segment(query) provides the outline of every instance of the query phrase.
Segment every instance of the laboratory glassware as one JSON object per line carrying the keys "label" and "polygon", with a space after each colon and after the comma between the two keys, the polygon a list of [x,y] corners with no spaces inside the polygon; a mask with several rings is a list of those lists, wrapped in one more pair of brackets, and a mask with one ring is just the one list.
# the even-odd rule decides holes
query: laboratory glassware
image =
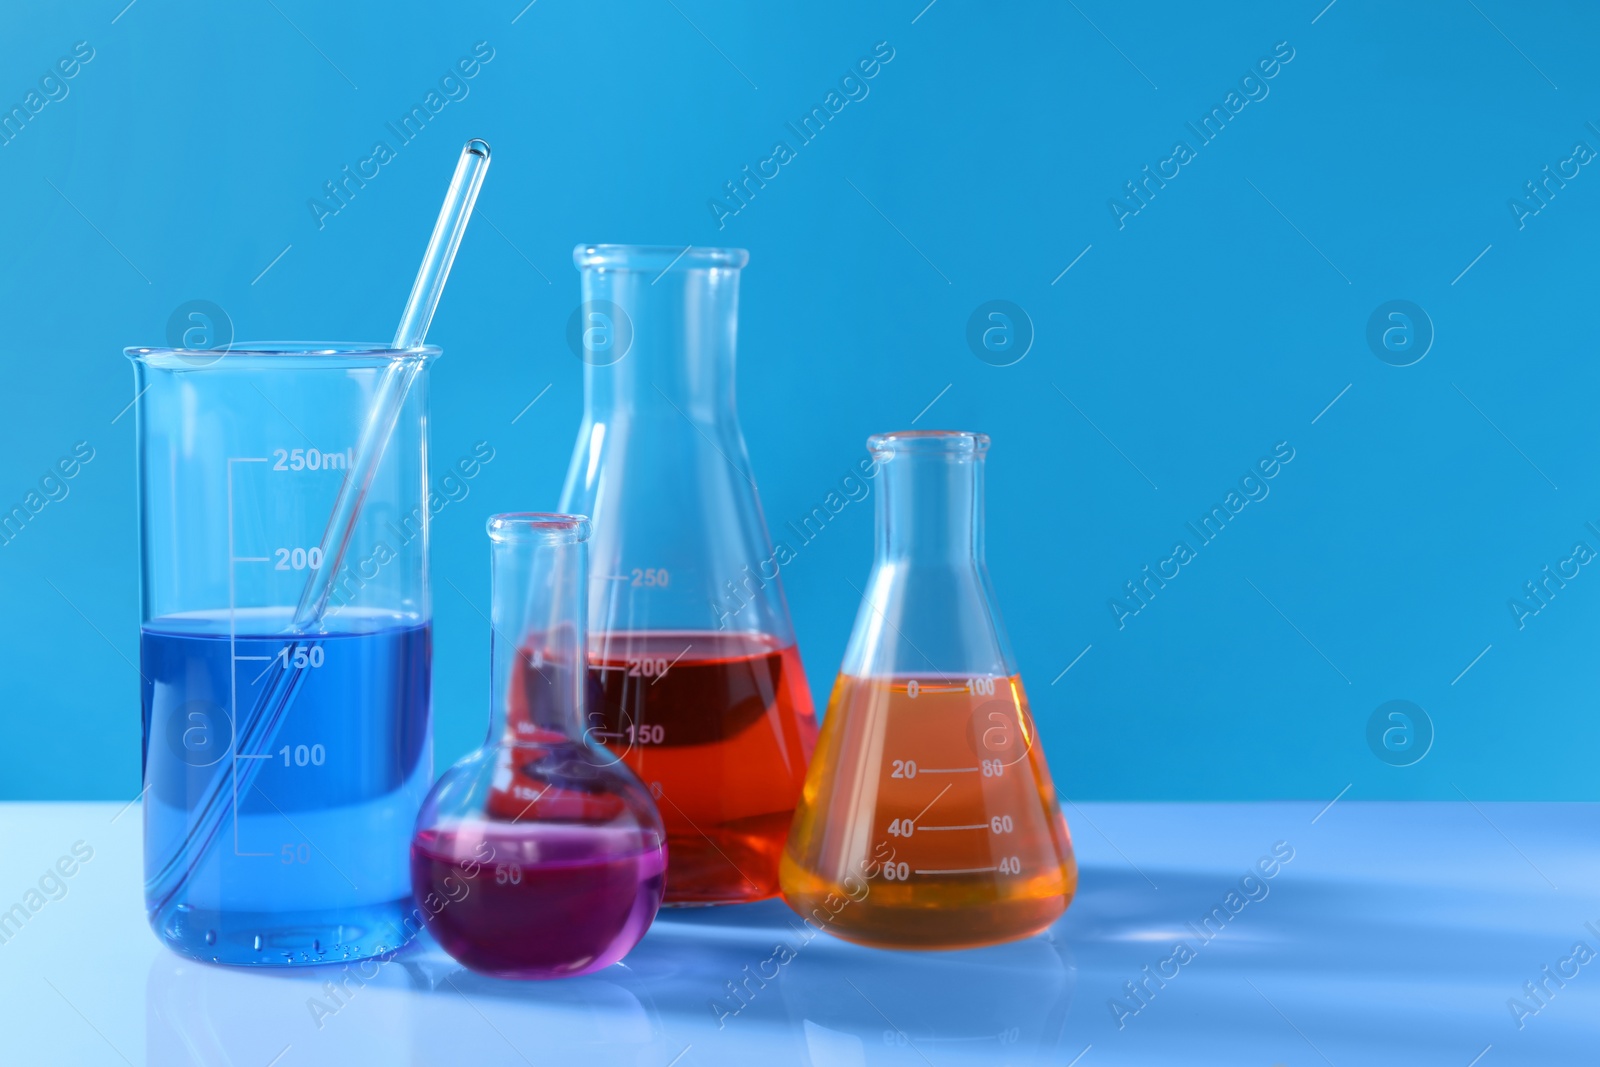
{"label": "laboratory glassware", "polygon": [[[141,648],[146,907],[155,934],[175,951],[205,961],[255,965],[301,964],[372,957],[404,944],[411,893],[406,860],[412,821],[431,780],[431,610],[426,549],[430,508],[426,459],[427,370],[440,349],[336,344],[270,344],[219,351],[130,348],[136,376],[142,603]],[[410,379],[331,580],[324,603],[310,623],[295,617],[314,576],[333,563],[322,546],[344,481],[352,475],[375,402],[396,372]]]}
{"label": "laboratory glassware", "polygon": [[411,856],[416,913],[451,956],[475,971],[506,978],[551,978],[588,973],[620,960],[641,939],[661,904],[667,860],[666,832],[646,788],[615,755],[586,739],[585,712],[589,685],[584,636],[584,554],[591,527],[587,519],[570,515],[525,513],[496,515],[487,522],[491,545],[491,716],[487,744],[444,772],[418,816]]}
{"label": "laboratory glassware", "polygon": [[958,948],[997,943],[1038,933],[1063,913],[1075,891],[1077,863],[995,600],[984,557],[983,466],[990,439],[974,432],[921,431],[875,435],[867,443],[877,468],[875,557],[781,865],[782,894],[793,909],[840,938],[885,948]]}
{"label": "laboratory glassware", "polygon": [[816,736],[813,709],[778,574],[793,550],[769,538],[735,409],[734,374],[738,286],[745,250],[601,245],[576,248],[583,298],[568,338],[584,362],[585,410],[560,509],[589,515],[594,523],[588,609],[591,672],[599,695],[588,715],[593,735],[625,759],[656,796],[670,839],[667,904],[712,904],[763,899],[776,894],[778,861]]}
{"label": "laboratory glassware", "polygon": [[[317,625],[332,593],[332,582],[341,567],[378,463],[382,458],[411,387],[425,365],[418,361],[393,361],[373,393],[373,401],[363,432],[351,455],[350,467],[330,515],[320,547],[322,557],[334,564],[310,575],[292,621],[298,629]],[[490,163],[490,146],[478,138],[465,143],[391,346],[394,350],[409,350],[423,344]]]}

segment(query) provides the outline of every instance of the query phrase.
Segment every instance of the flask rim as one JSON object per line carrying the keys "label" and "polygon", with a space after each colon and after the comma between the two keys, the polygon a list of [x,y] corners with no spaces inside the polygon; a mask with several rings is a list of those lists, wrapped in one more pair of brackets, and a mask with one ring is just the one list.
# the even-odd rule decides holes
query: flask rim
{"label": "flask rim", "polygon": [[574,265],[581,270],[588,269],[649,272],[658,274],[675,271],[718,269],[741,269],[747,265],[749,256],[748,250],[737,248],[617,244],[579,244],[573,251]]}
{"label": "flask rim", "polygon": [[889,459],[899,453],[926,454],[943,454],[958,457],[973,456],[981,458],[991,445],[989,436],[980,432],[944,430],[908,430],[874,434],[867,439],[867,449],[878,459]]}
{"label": "flask rim", "polygon": [[497,543],[554,545],[580,543],[588,540],[591,532],[591,523],[586,516],[536,512],[511,512],[492,515],[486,522],[488,536]]}

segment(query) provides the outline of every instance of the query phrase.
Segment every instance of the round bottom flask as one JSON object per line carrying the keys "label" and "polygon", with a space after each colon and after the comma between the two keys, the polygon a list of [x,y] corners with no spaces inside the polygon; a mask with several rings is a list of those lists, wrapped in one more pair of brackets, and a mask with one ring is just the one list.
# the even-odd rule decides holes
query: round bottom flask
{"label": "round bottom flask", "polygon": [[546,979],[587,973],[617,962],[642,938],[662,902],[666,864],[666,837],[659,813],[642,783],[618,758],[585,740],[584,550],[590,524],[581,517],[539,514],[495,515],[487,525],[492,544],[492,714],[488,744],[445,771],[421,808],[410,852],[415,915],[449,954],[474,971],[498,977]]}

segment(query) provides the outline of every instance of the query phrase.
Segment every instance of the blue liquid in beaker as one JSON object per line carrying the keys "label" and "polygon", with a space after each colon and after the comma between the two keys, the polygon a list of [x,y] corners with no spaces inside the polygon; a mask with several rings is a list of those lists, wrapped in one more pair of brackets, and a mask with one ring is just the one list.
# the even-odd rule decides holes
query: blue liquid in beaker
{"label": "blue liquid in beaker", "polygon": [[[152,927],[170,948],[199,959],[238,964],[287,964],[359,959],[403,945],[419,924],[404,924],[411,908],[408,862],[413,820],[431,782],[431,625],[391,615],[342,616],[343,631],[296,638],[283,635],[287,612],[238,611],[231,622],[226,611],[161,617],[144,626],[141,644],[145,761],[145,840],[147,871],[177,872],[147,884],[146,902]],[[290,694],[275,728],[249,746],[251,717],[260,714],[274,685]]]}

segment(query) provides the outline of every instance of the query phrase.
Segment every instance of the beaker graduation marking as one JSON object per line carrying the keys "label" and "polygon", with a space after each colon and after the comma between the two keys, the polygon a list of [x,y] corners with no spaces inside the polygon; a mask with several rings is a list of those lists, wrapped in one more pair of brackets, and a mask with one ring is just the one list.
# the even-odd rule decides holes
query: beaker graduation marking
{"label": "beaker graduation marking", "polygon": [[[233,567],[240,563],[268,563],[271,557],[240,557],[236,555],[234,492],[234,463],[268,463],[266,457],[229,457],[227,463],[227,526],[229,569],[229,633],[231,670],[230,677],[230,743],[232,800],[231,809],[234,855],[240,857],[271,857],[271,852],[241,852],[239,836],[239,759],[267,759],[264,755],[239,753],[237,663],[265,659],[270,665],[273,657],[241,657],[237,652],[237,584]],[[246,771],[246,790],[253,779],[253,771]]]}

